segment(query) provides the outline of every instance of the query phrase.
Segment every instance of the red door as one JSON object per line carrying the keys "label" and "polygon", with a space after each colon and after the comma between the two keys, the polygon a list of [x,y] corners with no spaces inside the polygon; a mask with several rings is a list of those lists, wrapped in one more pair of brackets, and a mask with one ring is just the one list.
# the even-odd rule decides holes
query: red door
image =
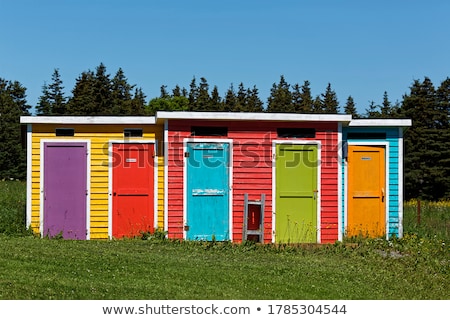
{"label": "red door", "polygon": [[122,144],[118,143],[113,145],[113,165],[112,174],[113,178],[112,195],[112,236],[116,238],[139,236],[141,232],[152,232],[154,227],[154,145],[141,143],[128,143]]}

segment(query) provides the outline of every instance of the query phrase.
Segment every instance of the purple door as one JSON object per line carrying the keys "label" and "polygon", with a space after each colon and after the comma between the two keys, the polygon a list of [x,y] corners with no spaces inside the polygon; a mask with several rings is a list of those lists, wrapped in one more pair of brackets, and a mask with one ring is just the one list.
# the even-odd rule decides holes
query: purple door
{"label": "purple door", "polygon": [[86,220],[87,168],[87,143],[61,142],[46,142],[44,146],[44,203],[43,226],[43,236],[53,237],[61,234],[64,239],[86,239]]}

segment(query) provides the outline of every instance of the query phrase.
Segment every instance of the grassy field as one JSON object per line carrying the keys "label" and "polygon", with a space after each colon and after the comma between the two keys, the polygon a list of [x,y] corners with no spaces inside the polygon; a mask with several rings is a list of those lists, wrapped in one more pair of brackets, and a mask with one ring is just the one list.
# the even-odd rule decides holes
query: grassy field
{"label": "grassy field", "polygon": [[[448,236],[449,206],[440,217],[435,217],[432,208],[422,210],[421,226],[414,226],[415,217],[414,204],[407,204],[412,208],[405,211],[405,236],[401,239],[386,240],[376,239],[371,240],[353,239],[332,245],[312,246],[284,246],[247,244],[180,242],[157,238],[113,241],[78,241],[41,239],[31,235],[21,226],[25,201],[25,185],[20,182],[0,182],[0,299],[117,299],[121,300],[136,299],[169,300],[194,299],[251,299],[285,300],[324,299],[328,300],[347,299],[450,299],[450,259],[448,247]],[[428,227],[428,223],[437,219],[441,221]]]}

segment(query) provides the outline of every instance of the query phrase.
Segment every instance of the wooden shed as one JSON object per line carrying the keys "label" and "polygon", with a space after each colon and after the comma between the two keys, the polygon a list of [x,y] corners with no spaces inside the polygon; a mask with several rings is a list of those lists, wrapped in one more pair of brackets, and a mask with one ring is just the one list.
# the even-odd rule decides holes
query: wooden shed
{"label": "wooden shed", "polygon": [[344,155],[342,162],[344,168],[342,183],[343,194],[342,201],[342,233],[347,236],[389,237],[393,236],[402,237],[403,233],[403,131],[412,124],[410,119],[359,119],[350,121],[348,126],[343,127]]}
{"label": "wooden shed", "polygon": [[156,125],[155,117],[128,117],[26,116],[21,118],[21,123],[27,125],[27,197],[26,216],[27,224],[36,233],[50,237],[61,236],[67,239],[105,239],[137,236],[143,232],[163,227],[163,212],[164,196],[163,181],[164,175],[162,149],[158,144],[162,142],[162,126]]}
{"label": "wooden shed", "polygon": [[289,243],[311,242],[316,243],[334,242],[339,238],[341,218],[341,203],[339,199],[341,180],[341,130],[343,124],[347,125],[351,119],[349,115],[249,113],[194,112],[157,112],[157,123],[164,123],[165,157],[165,228],[170,238],[193,240],[211,240],[240,242],[251,236],[262,242]]}

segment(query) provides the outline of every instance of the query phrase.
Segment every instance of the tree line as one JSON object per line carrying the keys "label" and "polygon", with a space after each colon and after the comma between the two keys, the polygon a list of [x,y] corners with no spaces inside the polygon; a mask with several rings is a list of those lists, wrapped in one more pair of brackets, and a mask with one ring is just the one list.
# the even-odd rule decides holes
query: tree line
{"label": "tree line", "polygon": [[[412,118],[413,126],[406,131],[404,136],[405,188],[405,199],[420,198],[434,200],[450,197],[450,78],[444,79],[437,88],[427,76],[422,80],[414,80],[408,93],[404,95],[402,101],[392,103],[385,90],[381,106],[371,101],[363,114],[359,114],[352,96],[346,97],[344,105],[340,104],[336,93],[329,82],[322,94],[312,96],[310,82],[306,80],[302,83],[289,84],[282,74],[278,82],[273,83],[266,104],[261,100],[256,86],[247,87],[241,82],[235,88],[232,83],[222,97],[216,85],[211,87],[203,76],[199,79],[193,78],[187,88],[177,85],[169,90],[166,85],[160,86],[160,95],[147,101],[142,89],[129,83],[123,70],[119,68],[113,76],[107,73],[106,66],[102,63],[93,70],[84,71],[76,80],[70,96],[66,95],[59,70],[55,69],[51,77],[51,83],[42,85],[42,93],[37,104],[34,108],[37,116],[77,115],[154,115],[158,110],[171,111],[269,112],[350,114],[355,118]],[[26,101],[26,89],[17,81],[12,81],[0,78],[0,178],[24,179],[26,170],[25,151],[23,145],[23,131],[18,120],[21,115],[29,115],[32,108]]]}

